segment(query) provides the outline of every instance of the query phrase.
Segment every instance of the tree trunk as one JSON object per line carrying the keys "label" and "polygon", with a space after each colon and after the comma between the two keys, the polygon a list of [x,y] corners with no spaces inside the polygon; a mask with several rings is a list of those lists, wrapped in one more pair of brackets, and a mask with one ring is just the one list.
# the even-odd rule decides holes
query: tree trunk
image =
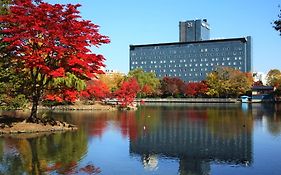
{"label": "tree trunk", "polygon": [[39,99],[40,97],[38,93],[34,92],[36,94],[33,94],[32,101],[32,106],[31,113],[27,120],[27,122],[35,123],[39,123],[40,121],[40,120],[37,116],[37,108],[39,103]]}
{"label": "tree trunk", "polygon": [[38,151],[36,143],[36,139],[34,138],[32,139],[27,139],[27,140],[29,143],[31,151],[32,160],[31,173],[35,175],[43,173],[41,171],[41,166],[40,161],[38,155]]}

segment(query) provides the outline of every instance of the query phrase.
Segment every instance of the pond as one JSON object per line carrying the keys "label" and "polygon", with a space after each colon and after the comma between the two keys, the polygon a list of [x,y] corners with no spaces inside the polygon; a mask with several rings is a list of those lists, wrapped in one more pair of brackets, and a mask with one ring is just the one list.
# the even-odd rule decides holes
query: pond
{"label": "pond", "polygon": [[242,174],[249,175],[269,174],[274,175],[281,175],[281,105],[272,104],[153,104],[147,104],[134,111],[117,111],[109,112],[95,111],[39,112],[43,115],[50,115],[64,121],[78,125],[79,131],[51,134],[16,137],[0,137],[0,174],[90,174],[113,175],[117,174],[128,175],[134,174],[139,175],[172,175],[176,174],[183,175],[219,175],[223,174],[232,175]]}

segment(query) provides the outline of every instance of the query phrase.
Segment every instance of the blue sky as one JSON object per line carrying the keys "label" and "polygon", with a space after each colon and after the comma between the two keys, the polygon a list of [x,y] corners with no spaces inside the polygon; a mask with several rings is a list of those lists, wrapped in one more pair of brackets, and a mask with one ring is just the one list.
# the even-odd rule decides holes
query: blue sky
{"label": "blue sky", "polygon": [[231,38],[247,36],[252,36],[253,40],[253,71],[266,72],[274,68],[281,69],[281,38],[278,33],[272,27],[272,22],[276,19],[279,12],[278,6],[281,2],[277,0],[218,0],[143,0],[139,1],[129,0],[45,0],[51,3],[79,3],[82,5],[79,9],[83,18],[91,21],[96,24],[100,25],[100,33],[109,36],[111,40],[110,44],[104,45],[97,49],[92,49],[96,53],[103,54],[106,58],[107,69],[112,69],[127,73],[129,69],[129,45],[148,44],[154,43],[177,42],[179,37],[178,27],[179,21],[184,21],[192,19],[207,19],[211,29],[210,33],[212,38]]}

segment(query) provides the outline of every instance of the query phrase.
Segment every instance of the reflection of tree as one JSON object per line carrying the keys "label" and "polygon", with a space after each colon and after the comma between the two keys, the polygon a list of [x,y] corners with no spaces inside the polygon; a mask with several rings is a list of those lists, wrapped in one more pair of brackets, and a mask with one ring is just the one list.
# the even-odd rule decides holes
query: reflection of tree
{"label": "reflection of tree", "polygon": [[275,104],[263,104],[261,108],[259,108],[263,111],[261,112],[263,117],[265,117],[267,122],[266,121],[268,131],[273,135],[276,136],[280,134],[281,132],[281,105]]}
{"label": "reflection of tree", "polygon": [[[50,172],[54,171],[61,174],[77,173],[77,164],[87,151],[87,134],[82,130],[80,130],[76,132],[68,132],[59,134],[49,135],[44,137],[34,138],[21,139],[17,140],[15,139],[11,139],[7,140],[9,145],[12,145],[19,154],[15,154],[13,153],[9,154],[10,158],[8,160],[12,157],[16,157],[20,155],[20,161],[9,164],[11,167],[4,171],[7,173],[14,174],[14,170],[16,170],[20,167],[24,167],[25,173],[30,174],[42,174],[45,172]],[[0,164],[4,164],[6,157]],[[23,169],[21,168],[21,173],[24,173]],[[13,170],[10,173],[9,169]]]}
{"label": "reflection of tree", "polygon": [[244,113],[243,112],[239,107],[238,111],[237,108],[221,110],[223,109],[220,109],[211,108],[207,110],[208,116],[208,127],[209,129],[214,135],[223,137],[228,138],[234,138],[238,135],[242,133],[251,133],[253,125],[253,119],[251,115],[248,115]]}
{"label": "reflection of tree", "polygon": [[279,135],[281,132],[281,105],[277,103],[278,104],[270,103],[255,103],[257,104],[252,104],[253,114],[255,118],[255,121],[266,121],[266,128],[269,132],[271,134],[274,136]]}

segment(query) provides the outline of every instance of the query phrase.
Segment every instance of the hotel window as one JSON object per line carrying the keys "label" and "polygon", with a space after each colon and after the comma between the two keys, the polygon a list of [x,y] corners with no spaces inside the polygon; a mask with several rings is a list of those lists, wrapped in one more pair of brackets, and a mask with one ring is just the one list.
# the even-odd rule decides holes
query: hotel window
{"label": "hotel window", "polygon": [[228,65],[231,65],[231,62],[229,62]]}
{"label": "hotel window", "polygon": [[221,65],[225,65],[224,61],[223,63],[222,61]]}
{"label": "hotel window", "polygon": [[[207,64],[206,62],[206,66],[209,66],[208,62]],[[212,64],[212,63],[211,62],[211,64]]]}
{"label": "hotel window", "polygon": [[213,66],[213,63],[210,63],[211,66]]}

